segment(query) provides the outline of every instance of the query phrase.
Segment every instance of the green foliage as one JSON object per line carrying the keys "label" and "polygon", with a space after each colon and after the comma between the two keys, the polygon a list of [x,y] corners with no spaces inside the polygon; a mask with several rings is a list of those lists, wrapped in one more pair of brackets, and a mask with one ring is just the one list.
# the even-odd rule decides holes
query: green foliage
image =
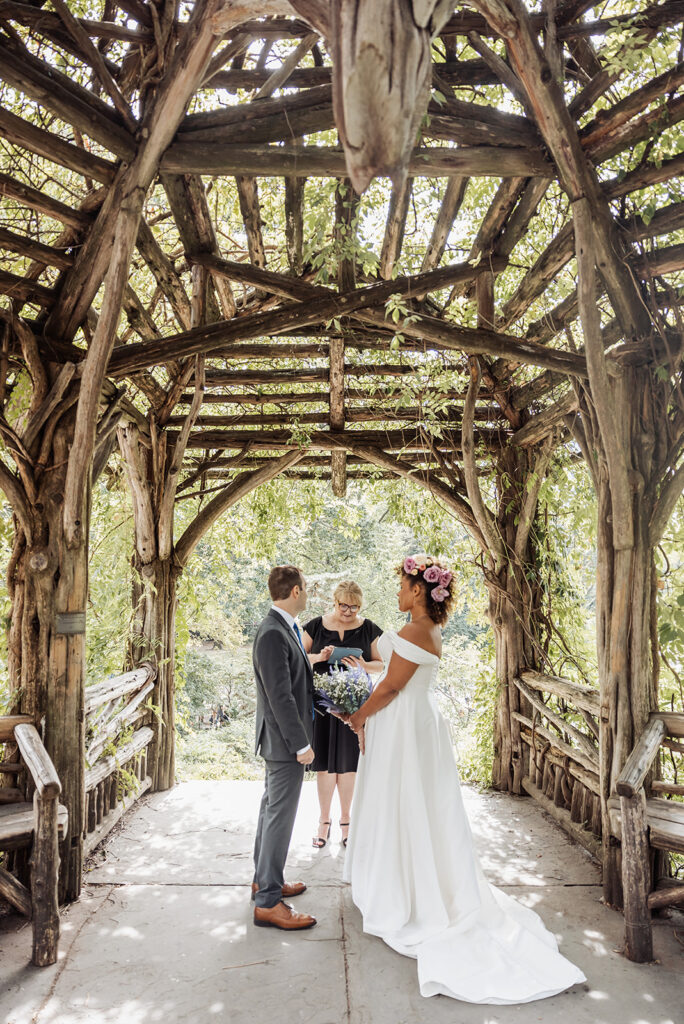
{"label": "green foliage", "polygon": [[254,729],[252,720],[238,719],[216,730],[207,729],[182,735],[178,738],[177,751],[177,777],[180,782],[195,779],[216,780],[229,778],[236,779],[263,779],[263,762],[254,755]]}
{"label": "green foliage", "polygon": [[96,683],[110,675],[121,672],[124,663],[131,612],[131,558],[133,546],[133,523],[129,497],[114,463],[111,472],[100,477],[93,489],[89,561],[89,589],[88,626],[86,634],[87,683]]}
{"label": "green foliage", "polygon": [[251,653],[248,647],[225,651],[204,651],[190,647],[187,651],[185,661],[185,684],[178,696],[178,705],[183,731],[188,731],[203,717],[214,708],[221,704],[230,719],[249,718],[255,713],[255,695],[251,663]]}
{"label": "green foliage", "polygon": [[661,545],[658,550],[656,566],[658,575],[657,584],[658,636],[661,661],[661,671],[659,685],[660,706],[664,709],[684,711],[684,499],[680,499],[674,511]]}

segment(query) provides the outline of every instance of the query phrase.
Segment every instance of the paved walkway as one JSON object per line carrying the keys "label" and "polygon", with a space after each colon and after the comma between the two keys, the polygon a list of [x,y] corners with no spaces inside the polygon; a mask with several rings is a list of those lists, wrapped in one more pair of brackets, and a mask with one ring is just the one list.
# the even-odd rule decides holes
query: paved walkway
{"label": "paved walkway", "polygon": [[589,982],[545,1001],[515,1007],[475,1006],[442,997],[422,998],[418,992],[415,963],[394,953],[379,940],[362,933],[359,915],[340,879],[343,852],[337,827],[323,852],[312,850],[309,836],[317,816],[314,784],[305,783],[290,856],[288,878],[303,878],[311,889],[297,900],[297,907],[317,914],[319,926],[298,936],[252,927],[249,894],[252,837],[262,784],[253,782],[194,782],[144,799],[95,859],[81,900],[64,912],[59,962],[41,971],[30,966],[30,928],[10,920],[0,932],[0,1023],[5,1024],[348,1024],[537,1024],[682,1024],[684,1016],[684,915],[655,923],[655,943],[659,963],[642,967],[621,957],[622,918],[602,905],[597,867],[530,801],[466,790],[466,802],[485,870],[490,878],[538,911],[561,942],[562,951],[581,966]]}

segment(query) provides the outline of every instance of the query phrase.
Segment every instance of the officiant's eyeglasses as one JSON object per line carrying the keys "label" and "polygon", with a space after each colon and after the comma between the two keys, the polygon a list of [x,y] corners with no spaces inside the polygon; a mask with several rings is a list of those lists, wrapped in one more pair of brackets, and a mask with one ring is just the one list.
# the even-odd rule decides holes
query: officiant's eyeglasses
{"label": "officiant's eyeglasses", "polygon": [[352,605],[344,603],[338,602],[338,607],[343,611],[356,613],[358,611],[360,606],[356,604]]}

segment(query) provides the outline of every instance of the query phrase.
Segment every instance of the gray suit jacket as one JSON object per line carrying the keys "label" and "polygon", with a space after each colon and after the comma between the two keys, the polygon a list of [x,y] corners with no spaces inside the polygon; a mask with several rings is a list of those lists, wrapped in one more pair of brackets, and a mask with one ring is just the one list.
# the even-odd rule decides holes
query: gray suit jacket
{"label": "gray suit jacket", "polygon": [[253,663],[257,690],[256,735],[255,753],[260,753],[265,760],[286,761],[296,760],[296,752],[311,743],[313,730],[312,710],[313,694],[313,674],[308,658],[299,644],[293,631],[278,612],[271,609],[258,628],[253,647]]}

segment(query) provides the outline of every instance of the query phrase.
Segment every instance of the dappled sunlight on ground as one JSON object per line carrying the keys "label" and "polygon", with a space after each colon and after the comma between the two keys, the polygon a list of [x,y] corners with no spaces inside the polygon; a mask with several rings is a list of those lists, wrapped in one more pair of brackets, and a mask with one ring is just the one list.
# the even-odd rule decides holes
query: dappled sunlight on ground
{"label": "dappled sunlight on ground", "polygon": [[253,927],[250,895],[252,843],[262,785],[254,782],[189,783],[143,800],[93,860],[82,899],[64,912],[59,963],[41,971],[30,966],[31,928],[0,931],[4,992],[0,992],[0,1024],[200,1024],[219,1020],[224,1024],[587,1024],[682,1024],[681,1001],[683,958],[670,921],[656,921],[655,938],[660,964],[640,966],[628,963],[621,954],[623,918],[602,905],[597,867],[530,801],[465,788],[464,796],[476,843],[489,879],[538,913],[560,942],[562,952],[583,969],[589,982],[543,1002],[509,1007],[475,1006],[440,997],[424,1000],[418,992],[415,964],[361,931],[361,919],[341,878],[344,857],[334,808],[332,837],[324,849],[315,851],[310,842],[318,818],[315,785],[304,785],[288,866],[288,880],[304,879],[310,889],[296,900],[296,908],[317,915],[318,927],[297,936]]}

